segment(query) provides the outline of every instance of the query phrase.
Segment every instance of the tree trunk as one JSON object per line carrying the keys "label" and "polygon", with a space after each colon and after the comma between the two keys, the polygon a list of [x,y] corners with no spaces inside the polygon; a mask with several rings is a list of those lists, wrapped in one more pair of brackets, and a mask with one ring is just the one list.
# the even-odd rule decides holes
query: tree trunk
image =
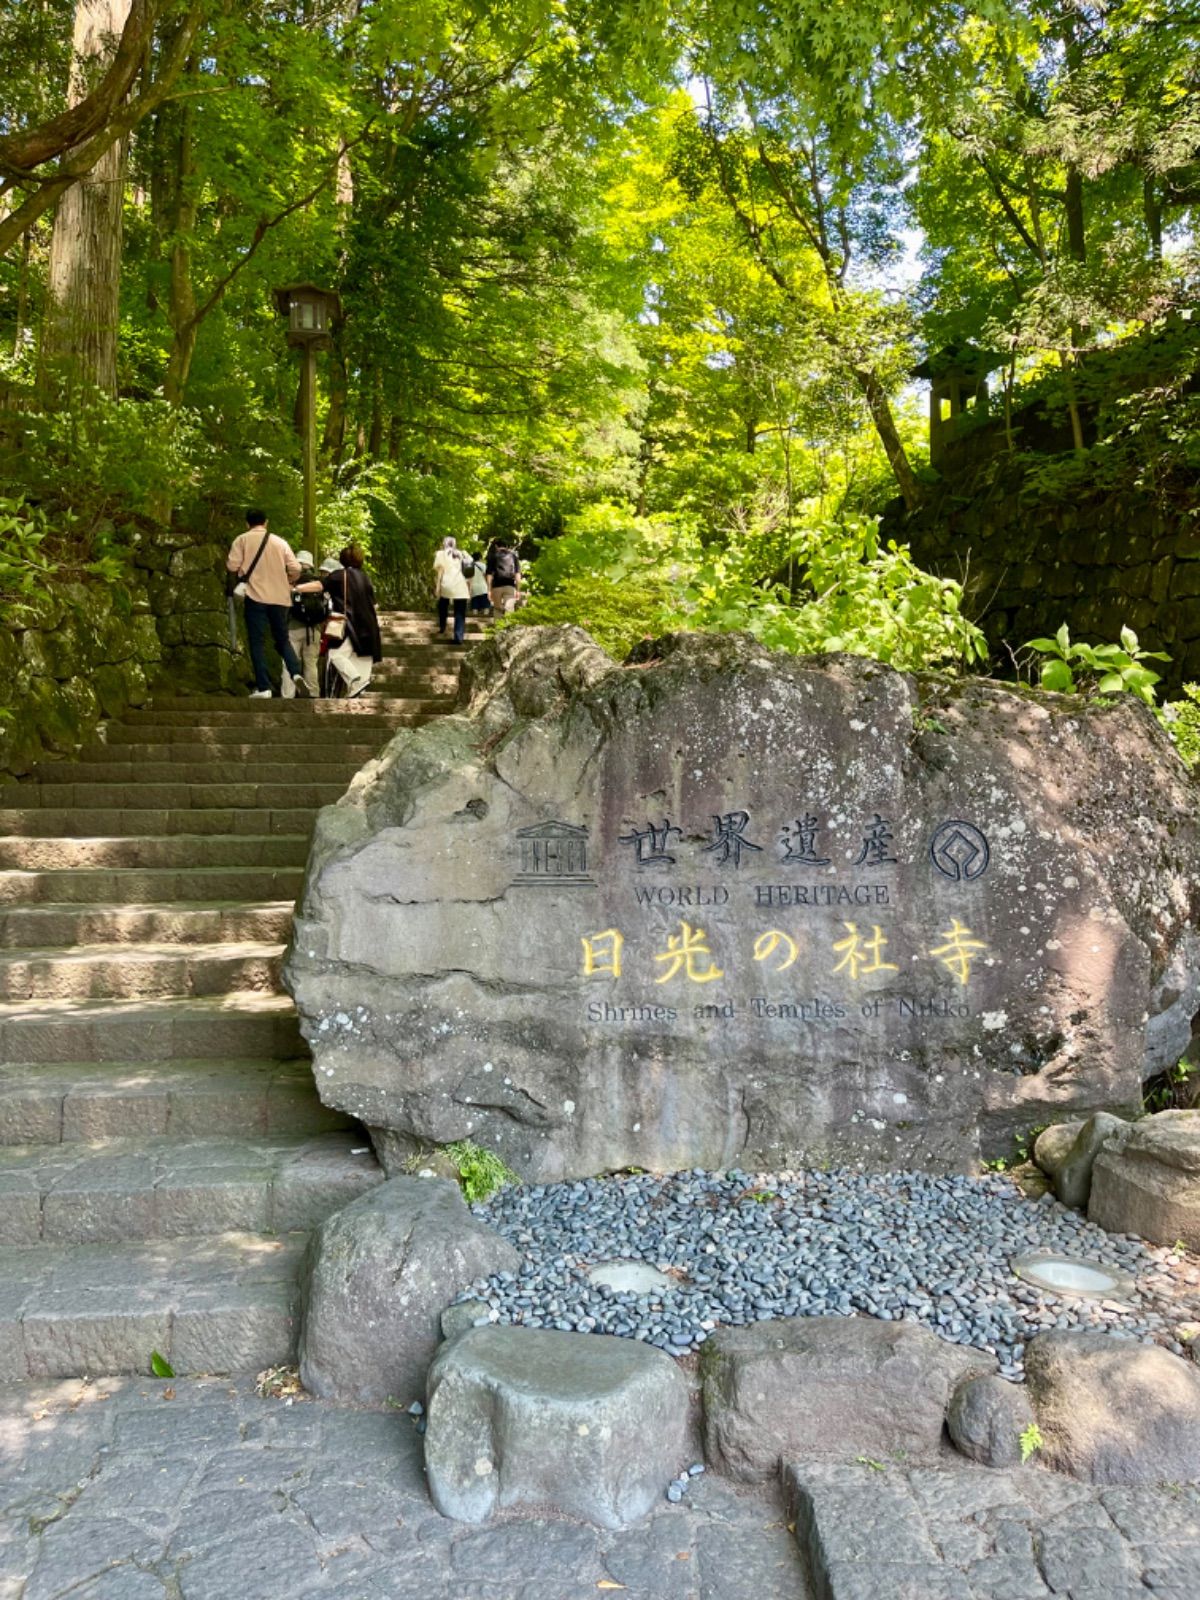
{"label": "tree trunk", "polygon": [[895,422],[887,392],[875,371],[868,368],[854,368],[853,374],[863,393],[869,412],[908,511],[914,511],[920,502],[920,490]]}
{"label": "tree trunk", "polygon": [[172,332],[172,343],[164,380],[164,397],[173,407],[182,404],[196,343],[199,326],[192,272],[191,242],[196,220],[192,142],[192,108],[186,101],[178,110],[178,132],[171,151],[172,181],[174,188],[174,202],[170,212],[172,241],[171,245],[168,314]]}
{"label": "tree trunk", "polygon": [[[127,142],[121,138],[102,155],[90,172],[61,196],[56,213],[51,244],[41,358],[42,387],[49,394],[91,385],[113,395],[116,391],[123,197],[126,171]],[[108,58],[130,12],[131,0],[76,0],[73,42],[75,58],[69,93],[73,105],[85,97],[93,71]]]}

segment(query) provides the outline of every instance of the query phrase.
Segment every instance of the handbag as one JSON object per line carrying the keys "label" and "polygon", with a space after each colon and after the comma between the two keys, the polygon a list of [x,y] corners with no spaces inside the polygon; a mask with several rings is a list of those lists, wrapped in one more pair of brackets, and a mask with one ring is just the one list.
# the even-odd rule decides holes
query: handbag
{"label": "handbag", "polygon": [[326,619],[322,632],[323,639],[333,642],[340,642],[345,638],[347,626],[347,618],[345,613],[348,608],[348,569],[343,567],[344,584],[343,613],[333,613]]}
{"label": "handbag", "polygon": [[245,595],[247,585],[265,549],[270,537],[269,530],[264,533],[263,538],[247,571],[243,574],[225,570],[225,591],[227,598]]}

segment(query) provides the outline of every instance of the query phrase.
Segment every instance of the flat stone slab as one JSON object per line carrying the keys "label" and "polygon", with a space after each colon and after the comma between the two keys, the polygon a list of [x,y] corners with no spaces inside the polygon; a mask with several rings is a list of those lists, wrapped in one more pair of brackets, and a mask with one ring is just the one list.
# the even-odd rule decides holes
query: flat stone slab
{"label": "flat stone slab", "polygon": [[816,1317],[759,1323],[748,1328],[720,1329],[705,1347],[701,1365],[704,1382],[705,1446],[709,1464],[742,1481],[762,1481],[775,1474],[780,1462],[801,1455],[935,1456],[940,1452],[947,1406],[957,1384],[970,1375],[995,1372],[995,1357],[949,1343],[912,1324],[860,1318]]}
{"label": "flat stone slab", "polygon": [[479,1529],[442,1517],[431,1504],[424,1481],[421,1439],[406,1416],[258,1398],[248,1380],[158,1382],[120,1379],[91,1384],[23,1385],[0,1391],[0,1600],[55,1600],[272,1600],[295,1596],[347,1600],[584,1600],[689,1600],[808,1600],[800,1551],[786,1529],[776,1493],[738,1492],[711,1474],[697,1479],[679,1506],[661,1499],[648,1519],[632,1531],[609,1531],[543,1514]]}
{"label": "flat stone slab", "polygon": [[1032,1466],[1008,1472],[970,1466],[910,1467],[888,1462],[804,1463],[789,1464],[783,1471],[791,1515],[811,1573],[814,1600],[1050,1600],[1051,1595],[1081,1600],[1146,1600],[1149,1591],[1162,1600],[1193,1600],[1200,1587],[1200,1486],[1176,1485],[1171,1489],[1094,1489]]}
{"label": "flat stone slab", "polygon": [[441,1512],[462,1521],[481,1522],[506,1507],[548,1505],[602,1527],[620,1528],[645,1516],[686,1461],[689,1385],[672,1359],[638,1342],[607,1337],[492,1326],[473,1329],[444,1347],[429,1373],[426,1466],[431,1495]]}

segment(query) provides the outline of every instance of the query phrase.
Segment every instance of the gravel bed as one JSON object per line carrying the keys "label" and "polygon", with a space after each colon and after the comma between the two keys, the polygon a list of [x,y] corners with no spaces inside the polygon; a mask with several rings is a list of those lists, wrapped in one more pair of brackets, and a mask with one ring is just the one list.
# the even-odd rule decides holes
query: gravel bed
{"label": "gravel bed", "polygon": [[[1021,1380],[1026,1340],[1049,1328],[1099,1328],[1163,1343],[1182,1354],[1158,1305],[1165,1254],[1131,1237],[1108,1234],[1048,1196],[1030,1201],[1003,1175],[939,1177],[916,1173],[863,1174],[850,1170],[792,1172],[774,1175],[693,1170],[666,1175],[641,1174],[503,1189],[473,1212],[522,1251],[522,1267],[475,1284],[458,1299],[484,1301],[489,1321],[638,1338],[679,1356],[698,1349],[715,1328],[787,1316],[855,1314],[920,1322],[945,1339],[996,1353],[1004,1377]],[[1092,1258],[1141,1279],[1135,1304],[1062,1298],[1018,1280],[1009,1266],[1014,1256],[1038,1249]],[[678,1280],[674,1288],[639,1295],[588,1282],[587,1269],[611,1259],[646,1261]]]}

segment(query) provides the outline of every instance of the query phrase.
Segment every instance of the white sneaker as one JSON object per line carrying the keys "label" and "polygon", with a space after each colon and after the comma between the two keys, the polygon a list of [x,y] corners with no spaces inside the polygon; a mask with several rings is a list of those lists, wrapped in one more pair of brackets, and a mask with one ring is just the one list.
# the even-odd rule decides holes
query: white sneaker
{"label": "white sneaker", "polygon": [[283,667],[281,678],[281,697],[285,699],[294,699],[297,691],[296,686],[297,680],[293,679],[287,668]]}
{"label": "white sneaker", "polygon": [[249,697],[252,698],[273,698],[273,691],[269,689],[262,691],[251,691]]}

